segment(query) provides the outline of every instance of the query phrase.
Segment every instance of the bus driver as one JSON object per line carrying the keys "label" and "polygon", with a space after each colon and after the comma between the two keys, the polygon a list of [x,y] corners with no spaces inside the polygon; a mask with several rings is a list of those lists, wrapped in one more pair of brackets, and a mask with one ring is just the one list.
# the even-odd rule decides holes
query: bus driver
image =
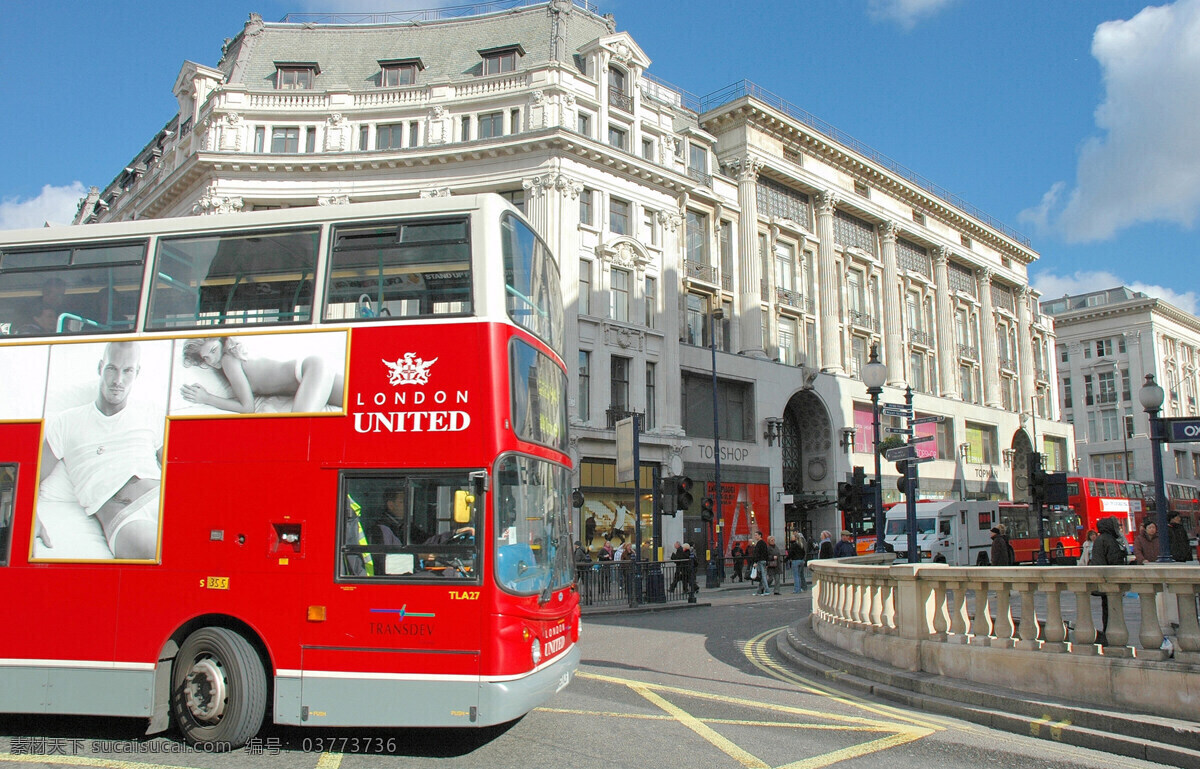
{"label": "bus driver", "polygon": [[[125,408],[140,370],[140,350],[135,342],[114,342],[106,345],[98,369],[100,377],[96,401],[63,411],[46,426],[41,475],[44,480],[61,460],[81,506],[100,523],[110,550],[117,559],[154,559],[157,552],[158,516],[163,436],[163,420],[141,408]],[[39,535],[48,547],[53,547],[48,535],[39,527]]]}

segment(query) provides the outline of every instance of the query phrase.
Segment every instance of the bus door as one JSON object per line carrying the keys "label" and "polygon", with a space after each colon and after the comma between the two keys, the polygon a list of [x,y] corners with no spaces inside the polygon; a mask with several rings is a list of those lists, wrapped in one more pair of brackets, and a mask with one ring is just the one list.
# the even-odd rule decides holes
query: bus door
{"label": "bus door", "polygon": [[300,724],[336,726],[382,724],[431,725],[470,725],[476,714],[483,651],[481,633],[485,595],[481,551],[484,496],[481,484],[467,471],[344,472],[339,487],[336,530],[329,536],[330,554],[336,550],[333,579],[316,572],[314,594],[323,595],[324,619],[309,621],[303,645],[297,706]]}

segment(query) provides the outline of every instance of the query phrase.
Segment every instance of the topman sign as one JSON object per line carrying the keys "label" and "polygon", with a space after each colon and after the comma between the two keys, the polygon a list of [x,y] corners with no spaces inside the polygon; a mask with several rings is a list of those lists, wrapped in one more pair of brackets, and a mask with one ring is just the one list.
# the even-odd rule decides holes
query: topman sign
{"label": "topman sign", "polygon": [[1187,442],[1200,442],[1200,419],[1191,418],[1187,419],[1177,419],[1163,419],[1166,426],[1167,441],[1172,443]]}

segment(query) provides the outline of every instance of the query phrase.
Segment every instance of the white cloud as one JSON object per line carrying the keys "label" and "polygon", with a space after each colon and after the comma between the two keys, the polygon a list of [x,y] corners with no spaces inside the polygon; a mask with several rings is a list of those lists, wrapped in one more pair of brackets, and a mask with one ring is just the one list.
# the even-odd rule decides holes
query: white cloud
{"label": "white cloud", "polygon": [[[1121,229],[1143,222],[1172,222],[1190,228],[1200,212],[1200,154],[1197,150],[1197,127],[1200,123],[1200,0],[1179,0],[1173,4],[1146,8],[1127,21],[1110,21],[1097,26],[1091,51],[1101,66],[1106,96],[1095,112],[1095,122],[1103,134],[1087,138],[1081,146],[1075,184],[1055,218],[1049,222],[1069,242],[1087,242],[1108,239]],[[1041,205],[1023,213],[1036,221]]]}
{"label": "white cloud", "polygon": [[1042,294],[1042,300],[1058,298],[1067,295],[1076,295],[1126,286],[1133,290],[1161,299],[1188,313],[1195,314],[1200,310],[1200,298],[1195,291],[1180,293],[1165,287],[1147,284],[1137,281],[1126,281],[1117,275],[1103,271],[1090,272],[1078,271],[1071,275],[1061,276],[1048,272],[1033,275],[1032,286]]}
{"label": "white cloud", "polygon": [[905,30],[912,29],[921,18],[930,17],[957,0],[869,0],[868,7],[868,13],[875,20],[895,21]]}
{"label": "white cloud", "polygon": [[76,181],[67,186],[56,187],[51,185],[45,185],[37,197],[26,199],[16,197],[0,200],[0,230],[43,227],[45,223],[56,224],[69,224],[77,212],[80,199],[86,195],[86,189],[81,182]]}

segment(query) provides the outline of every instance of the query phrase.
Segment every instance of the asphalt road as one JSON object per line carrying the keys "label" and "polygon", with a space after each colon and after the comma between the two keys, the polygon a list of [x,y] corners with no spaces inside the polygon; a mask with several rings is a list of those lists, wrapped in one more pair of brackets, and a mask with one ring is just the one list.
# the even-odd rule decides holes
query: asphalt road
{"label": "asphalt road", "polygon": [[587,617],[581,640],[583,662],[577,679],[544,707],[505,727],[485,730],[312,730],[270,727],[248,748],[221,755],[187,753],[175,734],[144,739],[140,720],[22,716],[0,716],[0,767],[95,766],[110,769],[160,769],[164,767],[330,769],[425,767],[488,767],[492,769],[539,767],[700,767],[712,769],[747,767],[937,769],[1002,767],[1038,769],[1076,767],[1134,768],[1160,766],[1011,734],[858,697],[801,676],[782,664],[774,650],[774,634],[809,610],[808,594],[755,597],[741,589],[700,593],[701,605],[671,611]]}

